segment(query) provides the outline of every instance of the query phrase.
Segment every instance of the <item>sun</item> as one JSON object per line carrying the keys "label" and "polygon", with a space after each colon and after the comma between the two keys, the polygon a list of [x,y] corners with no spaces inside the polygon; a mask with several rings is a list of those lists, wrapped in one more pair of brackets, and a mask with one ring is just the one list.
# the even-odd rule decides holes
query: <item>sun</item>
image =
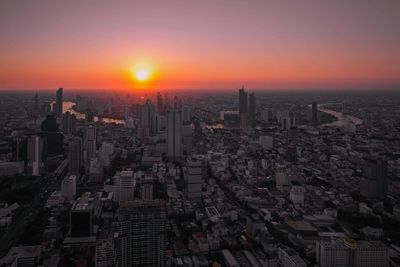
{"label": "sun", "polygon": [[139,81],[145,81],[149,79],[150,74],[149,70],[144,68],[140,68],[140,69],[135,70],[134,74],[136,79]]}

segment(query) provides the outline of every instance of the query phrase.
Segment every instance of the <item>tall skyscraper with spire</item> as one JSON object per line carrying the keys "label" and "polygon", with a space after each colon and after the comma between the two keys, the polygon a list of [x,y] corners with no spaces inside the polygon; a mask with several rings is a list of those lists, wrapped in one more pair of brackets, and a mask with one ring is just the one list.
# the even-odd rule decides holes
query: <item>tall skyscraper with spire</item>
{"label": "tall skyscraper with spire", "polygon": [[59,88],[56,92],[56,100],[54,113],[58,116],[60,116],[63,112],[63,88]]}

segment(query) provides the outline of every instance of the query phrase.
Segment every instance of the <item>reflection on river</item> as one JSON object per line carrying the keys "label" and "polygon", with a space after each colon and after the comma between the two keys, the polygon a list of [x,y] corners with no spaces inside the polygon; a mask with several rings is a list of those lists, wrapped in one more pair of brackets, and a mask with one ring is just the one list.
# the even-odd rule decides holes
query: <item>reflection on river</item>
{"label": "reflection on river", "polygon": [[319,104],[318,106],[318,110],[325,113],[329,114],[333,116],[338,120],[336,121],[331,123],[323,124],[323,126],[334,126],[341,127],[346,125],[348,121],[349,121],[355,124],[356,125],[360,125],[362,124],[362,120],[356,117],[351,115],[347,115],[340,112],[328,109],[322,108],[325,106],[330,104]]}
{"label": "reflection on river", "polygon": [[[74,110],[73,107],[75,104],[74,102],[68,101],[63,101],[63,111],[64,113],[68,111],[72,114],[73,114],[79,119],[85,119],[85,114]],[[125,120],[109,118],[106,118],[102,117],[101,120],[102,122],[106,123],[125,124]],[[100,119],[98,116],[94,116],[94,121],[100,121]]]}

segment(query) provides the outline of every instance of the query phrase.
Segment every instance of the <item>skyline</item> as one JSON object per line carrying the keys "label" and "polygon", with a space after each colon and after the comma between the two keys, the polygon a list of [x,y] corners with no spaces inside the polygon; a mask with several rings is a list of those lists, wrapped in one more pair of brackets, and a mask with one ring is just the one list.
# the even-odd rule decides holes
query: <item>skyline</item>
{"label": "skyline", "polygon": [[[44,0],[32,2],[1,1],[0,6],[0,73],[0,90],[31,89],[52,89],[60,87],[71,89],[174,90],[185,89],[229,89],[242,87],[261,89],[398,89],[400,84],[400,52],[400,35],[397,31],[400,1],[362,1],[321,3],[313,1],[292,2],[262,1],[245,2],[239,1],[216,1],[203,2],[189,1],[150,2],[126,1],[113,2],[103,1],[79,1],[57,2]],[[151,73],[149,81],[136,81],[132,74],[135,65],[146,65]]]}

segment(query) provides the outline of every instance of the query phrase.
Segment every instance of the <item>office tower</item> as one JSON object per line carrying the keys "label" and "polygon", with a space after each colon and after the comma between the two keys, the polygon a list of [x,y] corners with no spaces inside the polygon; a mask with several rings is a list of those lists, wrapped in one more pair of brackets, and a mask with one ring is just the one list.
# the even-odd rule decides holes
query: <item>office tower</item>
{"label": "office tower", "polygon": [[387,246],[380,241],[357,241],[350,239],[332,238],[323,240],[317,241],[316,246],[316,261],[318,265],[322,267],[341,266],[368,267],[389,267],[389,251]]}
{"label": "office tower", "polygon": [[89,180],[92,182],[99,183],[103,181],[104,175],[104,170],[103,166],[101,162],[97,157],[92,157],[94,158],[91,158],[89,166]]}
{"label": "office tower", "polygon": [[63,112],[63,88],[59,88],[56,92],[56,100],[54,114],[55,112],[56,116],[60,116]]}
{"label": "office tower", "polygon": [[44,151],[44,140],[40,137],[36,135],[35,135],[28,138],[28,144],[27,153],[28,165],[27,163],[28,169],[28,173],[33,176],[38,176],[40,175],[44,165],[43,159]]}
{"label": "office tower", "polygon": [[62,180],[61,187],[61,193],[65,198],[68,201],[74,200],[76,195],[76,175],[69,175]]}
{"label": "office tower", "polygon": [[62,113],[63,133],[67,135],[71,135],[75,134],[76,130],[76,116],[68,111],[69,112],[64,113],[63,115]]}
{"label": "office tower", "polygon": [[39,102],[38,93],[35,93],[34,100],[33,109],[36,113],[39,109]]}
{"label": "office tower", "polygon": [[116,202],[125,201],[130,201],[134,200],[135,196],[136,184],[136,179],[133,174],[133,171],[129,170],[124,170],[126,171],[121,171],[116,173],[112,179],[112,181],[109,181],[104,184],[104,190],[108,192],[113,192],[114,201]]}
{"label": "office tower", "polygon": [[154,266],[165,267],[165,261],[166,227],[167,221],[165,207],[165,202],[156,200],[158,201],[142,201],[122,202],[119,207],[114,225],[114,230],[118,236],[119,242],[117,253],[118,266]]}
{"label": "office tower", "polygon": [[384,198],[387,196],[388,190],[388,169],[387,162],[384,158],[372,157],[366,157],[364,164],[363,172],[365,180],[361,184],[361,194],[369,198],[373,198],[377,197]]}
{"label": "office tower", "polygon": [[250,93],[249,97],[248,114],[248,123],[250,126],[254,126],[256,117],[256,100],[254,92],[252,93]]}
{"label": "office tower", "polygon": [[79,137],[74,137],[69,141],[68,146],[68,153],[69,169],[69,173],[72,174],[79,176],[80,173],[82,168],[82,161],[83,163],[82,156],[82,139]]}
{"label": "office tower", "polygon": [[183,122],[188,123],[191,121],[191,111],[189,106],[185,105],[184,105],[182,109],[182,118]]}
{"label": "office tower", "polygon": [[201,199],[202,195],[202,189],[203,179],[204,173],[203,162],[198,160],[188,160],[187,165],[185,176],[185,177],[187,184],[187,197],[190,199]]}
{"label": "office tower", "polygon": [[92,122],[88,124],[86,128],[86,160],[88,164],[90,164],[90,160],[94,157],[96,156],[96,145],[97,139],[96,126],[94,122]]}
{"label": "office tower", "polygon": [[145,104],[142,105],[141,109],[140,118],[139,133],[139,137],[141,140],[145,140],[151,135],[157,134],[156,133],[156,129],[157,125],[156,120],[156,109],[152,102],[148,99]]}
{"label": "office tower", "polygon": [[318,107],[316,102],[315,101],[313,102],[312,103],[311,116],[312,120],[312,124],[315,126],[319,125],[318,124]]}
{"label": "office tower", "polygon": [[55,117],[52,115],[47,115],[46,119],[42,122],[40,136],[44,137],[46,140],[46,146],[47,150],[46,151],[48,155],[52,156],[61,154],[64,152],[63,141],[64,137],[63,134],[59,132],[59,126],[57,122]]}
{"label": "office tower", "polygon": [[168,160],[175,162],[176,161],[180,161],[182,157],[183,150],[182,145],[182,112],[176,102],[175,108],[169,110],[167,120],[167,156]]}
{"label": "office tower", "polygon": [[248,95],[245,91],[244,88],[240,88],[242,89],[239,89],[239,114],[240,124],[240,128],[243,129],[247,127],[247,122],[248,104]]}
{"label": "office tower", "polygon": [[152,177],[147,177],[143,179],[141,183],[141,200],[146,201],[154,200],[153,199],[153,181]]}
{"label": "office tower", "polygon": [[158,92],[157,95],[157,110],[158,114],[162,115],[164,112],[164,105],[162,96],[160,92]]}
{"label": "office tower", "polygon": [[75,202],[71,208],[70,214],[69,237],[88,237],[92,236],[93,232],[93,203],[86,200],[79,200]]}

